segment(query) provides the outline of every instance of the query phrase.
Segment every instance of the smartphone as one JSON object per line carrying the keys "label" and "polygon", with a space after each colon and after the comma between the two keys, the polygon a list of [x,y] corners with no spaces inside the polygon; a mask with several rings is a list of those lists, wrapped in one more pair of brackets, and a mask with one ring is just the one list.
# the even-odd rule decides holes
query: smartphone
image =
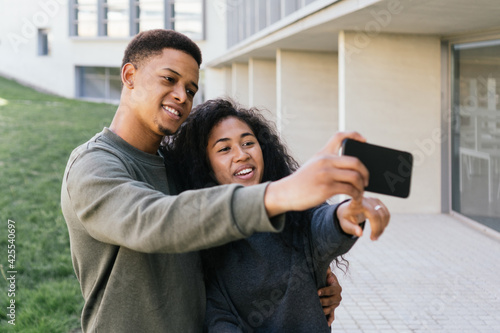
{"label": "smartphone", "polygon": [[341,154],[356,157],[364,164],[370,173],[368,186],[364,189],[368,191],[397,197],[406,198],[410,195],[410,190],[413,161],[413,157],[411,153],[366,143],[350,139],[345,139],[342,144],[341,150]]}

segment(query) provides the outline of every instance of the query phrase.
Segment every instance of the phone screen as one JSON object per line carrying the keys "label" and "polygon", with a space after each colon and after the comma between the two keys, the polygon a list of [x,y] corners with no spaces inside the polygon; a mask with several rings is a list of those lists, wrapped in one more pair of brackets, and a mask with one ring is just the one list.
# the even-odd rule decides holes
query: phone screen
{"label": "phone screen", "polygon": [[413,156],[408,152],[393,149],[357,141],[350,139],[345,139],[342,144],[342,154],[357,157],[366,167],[370,174],[369,183],[365,190],[367,191],[404,198],[409,197],[411,180],[413,160]]}

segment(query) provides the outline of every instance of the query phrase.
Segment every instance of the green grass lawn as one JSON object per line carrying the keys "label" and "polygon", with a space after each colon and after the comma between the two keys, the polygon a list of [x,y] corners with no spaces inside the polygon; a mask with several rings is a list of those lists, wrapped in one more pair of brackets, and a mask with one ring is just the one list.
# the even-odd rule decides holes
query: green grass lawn
{"label": "green grass lawn", "polygon": [[[61,180],[68,157],[72,150],[109,124],[116,109],[115,105],[91,103],[57,97],[41,93],[0,77],[0,263],[2,267],[0,278],[0,332],[69,332],[80,327],[79,318],[83,302],[79,286],[72,267],[67,228],[61,212],[60,203]],[[6,276],[8,269],[8,219],[15,221],[15,268],[17,272],[15,282],[15,297],[8,297],[9,285]],[[11,299],[15,299],[15,326],[8,324],[7,307]]]}

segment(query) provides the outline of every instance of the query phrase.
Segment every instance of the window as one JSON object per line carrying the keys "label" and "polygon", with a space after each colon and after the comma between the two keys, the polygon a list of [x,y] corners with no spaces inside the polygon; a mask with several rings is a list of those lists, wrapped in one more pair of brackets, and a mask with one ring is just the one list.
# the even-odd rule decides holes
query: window
{"label": "window", "polygon": [[141,31],[159,28],[173,29],[185,34],[194,40],[200,40],[204,38],[204,0],[87,0],[70,0],[70,32],[71,36],[90,37],[102,36],[115,37],[123,37],[132,36]]}
{"label": "window", "polygon": [[38,55],[41,56],[49,55],[49,33],[48,29],[38,29]]}
{"label": "window", "polygon": [[[276,24],[276,28],[280,28],[280,23],[286,18],[294,14],[296,15],[294,20],[300,15],[304,17],[319,10],[321,7],[325,6],[327,1],[309,0],[232,0],[226,1],[220,0],[224,5],[227,22],[226,30],[228,47],[232,47],[268,27]],[[329,4],[336,2],[341,0],[330,0]],[[316,3],[315,5],[310,5]]]}
{"label": "window", "polygon": [[263,29],[267,26],[269,25],[268,18],[267,1],[265,0],[256,0],[258,1],[257,6],[257,14],[256,14],[258,22],[257,27],[257,31],[259,31]]}
{"label": "window", "polygon": [[180,32],[195,40],[200,40],[204,38],[203,33],[203,1],[197,0],[168,0],[167,15],[167,24],[166,28],[175,30]]}
{"label": "window", "polygon": [[98,35],[98,17],[97,8],[98,10],[97,0],[73,0],[73,6],[70,13],[72,19],[72,23],[70,29],[71,35],[85,37],[90,37]]}
{"label": "window", "polygon": [[500,231],[500,105],[499,101],[500,89],[500,40],[494,41],[453,45],[453,83],[452,90],[453,94],[452,151],[452,200],[453,210]]}
{"label": "window", "polygon": [[77,97],[93,100],[111,102],[118,102],[120,98],[122,86],[121,83],[120,68],[96,67],[77,67]]}
{"label": "window", "polygon": [[164,10],[164,0],[142,0],[140,1],[134,1],[133,10],[133,29],[134,33],[147,30],[165,27]]}
{"label": "window", "polygon": [[282,9],[281,5],[282,5],[280,0],[269,0],[269,7],[268,7],[270,12],[269,14],[270,20],[270,24],[272,24],[278,21],[282,18]]}
{"label": "window", "polygon": [[103,20],[103,24],[102,35],[112,37],[126,37],[130,35],[129,18],[129,0],[103,0]]}
{"label": "window", "polygon": [[[121,68],[76,66],[76,78],[77,82],[76,87],[76,97],[96,101],[101,101],[113,103],[118,103],[120,99],[122,87],[121,76]],[[200,71],[199,88],[193,101],[193,107],[203,102],[205,98],[204,89],[205,74],[203,70]]]}

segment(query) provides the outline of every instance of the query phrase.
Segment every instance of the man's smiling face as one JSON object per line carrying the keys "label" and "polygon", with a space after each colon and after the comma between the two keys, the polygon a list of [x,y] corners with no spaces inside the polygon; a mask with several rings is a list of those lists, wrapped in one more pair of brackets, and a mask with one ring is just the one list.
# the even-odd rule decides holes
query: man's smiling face
{"label": "man's smiling face", "polygon": [[[199,71],[198,64],[194,58],[186,53],[175,49],[165,48],[160,55],[147,58],[135,68],[133,76],[133,88],[131,94],[131,100],[136,117],[145,131],[161,136],[173,134],[185,120],[191,111],[194,96],[198,89],[198,83]],[[132,66],[131,63],[125,66]]]}

